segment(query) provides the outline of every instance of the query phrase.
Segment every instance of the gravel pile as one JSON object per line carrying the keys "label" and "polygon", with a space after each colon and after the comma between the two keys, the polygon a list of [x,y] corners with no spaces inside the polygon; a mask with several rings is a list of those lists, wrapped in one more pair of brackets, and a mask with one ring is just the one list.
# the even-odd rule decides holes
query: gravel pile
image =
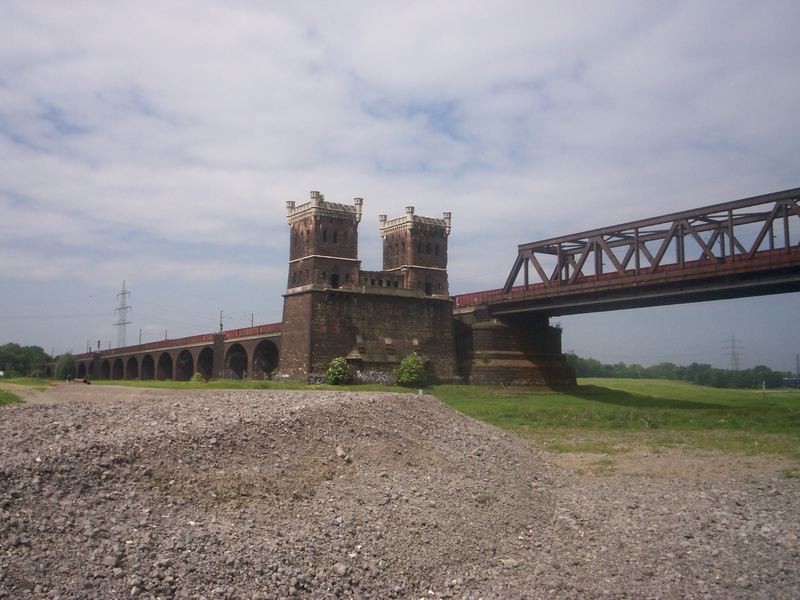
{"label": "gravel pile", "polygon": [[0,597],[103,598],[286,598],[796,598],[800,596],[798,541],[800,518],[797,479],[701,482],[618,477],[576,478],[547,464],[545,455],[515,437],[462,416],[427,395],[232,391],[183,392],[71,385],[49,390],[39,399],[0,409]]}

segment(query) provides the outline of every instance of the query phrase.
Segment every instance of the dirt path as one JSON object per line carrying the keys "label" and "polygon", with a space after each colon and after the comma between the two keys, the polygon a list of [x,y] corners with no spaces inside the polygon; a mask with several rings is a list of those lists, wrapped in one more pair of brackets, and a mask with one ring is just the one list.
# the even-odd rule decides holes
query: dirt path
{"label": "dirt path", "polygon": [[71,385],[53,388],[0,411],[0,597],[45,597],[378,598],[795,598],[800,595],[798,480],[778,477],[772,471],[722,478],[614,473],[602,477],[551,464],[556,459],[516,437],[467,418],[427,396],[346,392],[182,391]]}

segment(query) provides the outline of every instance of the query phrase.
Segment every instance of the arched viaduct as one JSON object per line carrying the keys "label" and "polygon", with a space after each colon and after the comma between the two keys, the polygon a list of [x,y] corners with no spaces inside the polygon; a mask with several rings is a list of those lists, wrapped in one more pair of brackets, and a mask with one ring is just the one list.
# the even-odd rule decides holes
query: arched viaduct
{"label": "arched viaduct", "polygon": [[273,371],[277,368],[280,354],[281,324],[277,323],[175,339],[76,355],[76,377],[81,378],[115,380],[165,380],[188,381],[196,372],[206,379],[218,378],[263,380],[271,378]]}
{"label": "arched viaduct", "polygon": [[427,361],[432,380],[493,384],[569,386],[576,379],[561,350],[561,330],[548,324],[550,316],[800,291],[800,188],[796,188],[520,245],[504,288],[450,297],[447,282],[447,241],[451,228],[451,213],[444,213],[442,219],[416,215],[411,205],[399,219],[379,215],[384,261],[383,271],[362,271],[357,253],[358,226],[362,215],[363,199],[355,198],[352,205],[328,202],[316,191],[308,203],[287,202],[287,218],[290,228],[290,259],[283,322],[78,355],[76,376],[111,380],[134,379],[189,380],[195,372],[208,379],[266,379],[278,367],[282,377],[319,377],[334,357],[344,357],[353,368],[370,372],[392,372],[402,358],[415,351]]}

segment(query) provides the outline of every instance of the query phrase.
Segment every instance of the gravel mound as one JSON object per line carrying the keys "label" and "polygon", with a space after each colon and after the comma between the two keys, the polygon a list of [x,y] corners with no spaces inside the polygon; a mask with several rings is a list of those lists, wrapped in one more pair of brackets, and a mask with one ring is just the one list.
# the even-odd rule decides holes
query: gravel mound
{"label": "gravel mound", "polygon": [[0,409],[0,597],[133,598],[342,598],[795,598],[799,596],[797,479],[701,482],[626,478],[575,478],[546,464],[546,456],[518,438],[458,414],[431,397],[399,394],[232,391],[185,392],[72,385],[49,390],[39,399]]}

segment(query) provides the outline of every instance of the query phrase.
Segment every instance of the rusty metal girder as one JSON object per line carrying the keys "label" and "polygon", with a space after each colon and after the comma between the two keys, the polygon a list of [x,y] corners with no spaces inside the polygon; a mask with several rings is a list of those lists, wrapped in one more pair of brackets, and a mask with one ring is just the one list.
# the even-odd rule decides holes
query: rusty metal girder
{"label": "rusty metal girder", "polygon": [[[640,283],[642,275],[655,274],[662,269],[683,269],[689,266],[694,269],[699,265],[742,263],[757,257],[758,253],[783,248],[788,253],[800,244],[800,238],[792,240],[792,227],[800,218],[800,188],[704,207],[520,245],[512,268],[501,293],[510,294],[521,271],[524,280],[520,290],[528,290],[533,284],[548,289],[573,285],[611,275],[624,279],[634,275]],[[545,264],[545,257],[555,257],[555,266],[551,271]],[[755,230],[746,231],[746,226],[759,225]],[[531,271],[538,277],[532,282]],[[609,267],[608,273],[603,273],[607,263]]]}

